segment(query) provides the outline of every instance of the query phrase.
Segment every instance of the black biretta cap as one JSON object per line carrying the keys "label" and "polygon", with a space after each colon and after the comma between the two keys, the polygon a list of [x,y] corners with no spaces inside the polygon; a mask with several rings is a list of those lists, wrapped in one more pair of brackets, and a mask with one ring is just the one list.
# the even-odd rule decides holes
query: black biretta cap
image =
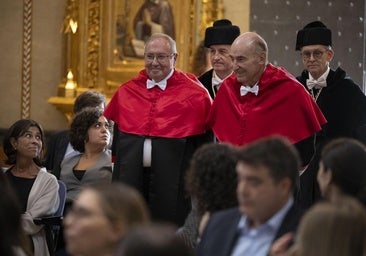
{"label": "black biretta cap", "polygon": [[240,30],[238,26],[232,25],[231,21],[227,19],[222,19],[214,22],[212,27],[208,27],[205,32],[205,36],[204,45],[206,47],[210,47],[211,45],[222,44],[231,45],[236,38],[240,35]]}
{"label": "black biretta cap", "polygon": [[304,46],[311,45],[321,45],[332,46],[332,39],[331,30],[326,27],[322,22],[318,21],[315,21],[308,24],[301,30],[297,32],[296,50],[302,50],[300,49]]}

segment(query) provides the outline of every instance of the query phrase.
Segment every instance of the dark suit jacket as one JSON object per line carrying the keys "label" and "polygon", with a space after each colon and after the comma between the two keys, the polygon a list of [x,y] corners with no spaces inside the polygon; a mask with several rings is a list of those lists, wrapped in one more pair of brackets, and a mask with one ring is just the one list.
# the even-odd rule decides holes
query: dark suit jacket
{"label": "dark suit jacket", "polygon": [[[221,211],[212,215],[205,229],[200,242],[197,248],[197,256],[230,256],[238,238],[238,234],[237,230],[238,224],[242,215],[237,207],[232,209]],[[287,213],[274,239],[275,240],[288,232],[292,232],[296,231],[301,215],[301,211],[296,206],[292,206]]]}
{"label": "dark suit jacket", "polygon": [[59,179],[60,176],[61,166],[60,166],[66,152],[69,141],[69,136],[68,138],[69,130],[65,130],[57,133],[50,137],[46,150],[45,165],[46,169],[50,171]]}

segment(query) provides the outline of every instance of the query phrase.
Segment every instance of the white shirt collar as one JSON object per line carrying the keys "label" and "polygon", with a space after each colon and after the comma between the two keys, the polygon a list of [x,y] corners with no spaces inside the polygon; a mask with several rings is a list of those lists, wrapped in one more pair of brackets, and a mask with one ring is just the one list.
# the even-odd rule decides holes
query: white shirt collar
{"label": "white shirt collar", "polygon": [[321,81],[324,80],[326,81],[326,79],[330,71],[330,68],[329,65],[326,71],[326,72],[323,73],[318,79],[314,79],[310,73],[309,71],[309,80]]}

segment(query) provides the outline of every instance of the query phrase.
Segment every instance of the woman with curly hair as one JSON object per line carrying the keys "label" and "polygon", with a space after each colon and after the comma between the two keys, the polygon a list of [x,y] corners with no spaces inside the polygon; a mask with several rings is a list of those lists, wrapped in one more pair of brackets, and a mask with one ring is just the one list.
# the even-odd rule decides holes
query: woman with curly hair
{"label": "woman with curly hair", "polygon": [[237,184],[236,165],[236,151],[234,147],[224,143],[219,144],[211,143],[204,145],[197,150],[192,157],[189,170],[187,171],[186,182],[187,189],[192,198],[193,204],[193,208],[184,225],[178,232],[178,233],[190,247],[196,247],[196,242],[202,232],[210,214],[217,211],[237,206],[236,188]]}
{"label": "woman with curly hair", "polygon": [[62,160],[61,167],[60,180],[65,182],[67,189],[67,208],[73,202],[83,186],[94,183],[105,182],[111,182],[112,172],[111,152],[108,148],[111,138],[109,121],[102,115],[102,110],[98,108],[87,108],[76,115],[72,122],[69,135],[70,142],[73,148],[81,153]]}

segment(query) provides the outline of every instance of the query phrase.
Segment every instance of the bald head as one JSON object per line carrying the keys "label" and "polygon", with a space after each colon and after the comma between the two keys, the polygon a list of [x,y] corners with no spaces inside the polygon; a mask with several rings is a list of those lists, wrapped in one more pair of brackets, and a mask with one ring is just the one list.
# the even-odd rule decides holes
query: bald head
{"label": "bald head", "polygon": [[230,55],[233,61],[233,70],[236,76],[238,81],[246,85],[252,86],[256,84],[260,78],[263,72],[268,61],[267,55],[268,51],[267,44],[263,38],[256,33],[252,32],[247,32],[242,34],[237,38],[235,40],[231,46]]}
{"label": "bald head", "polygon": [[261,36],[254,32],[247,32],[242,34],[238,37],[236,39],[231,46],[236,47],[246,47],[250,49],[255,54],[259,54],[257,55],[264,53],[265,55],[266,61],[267,63],[268,49],[266,41],[261,37]]}

